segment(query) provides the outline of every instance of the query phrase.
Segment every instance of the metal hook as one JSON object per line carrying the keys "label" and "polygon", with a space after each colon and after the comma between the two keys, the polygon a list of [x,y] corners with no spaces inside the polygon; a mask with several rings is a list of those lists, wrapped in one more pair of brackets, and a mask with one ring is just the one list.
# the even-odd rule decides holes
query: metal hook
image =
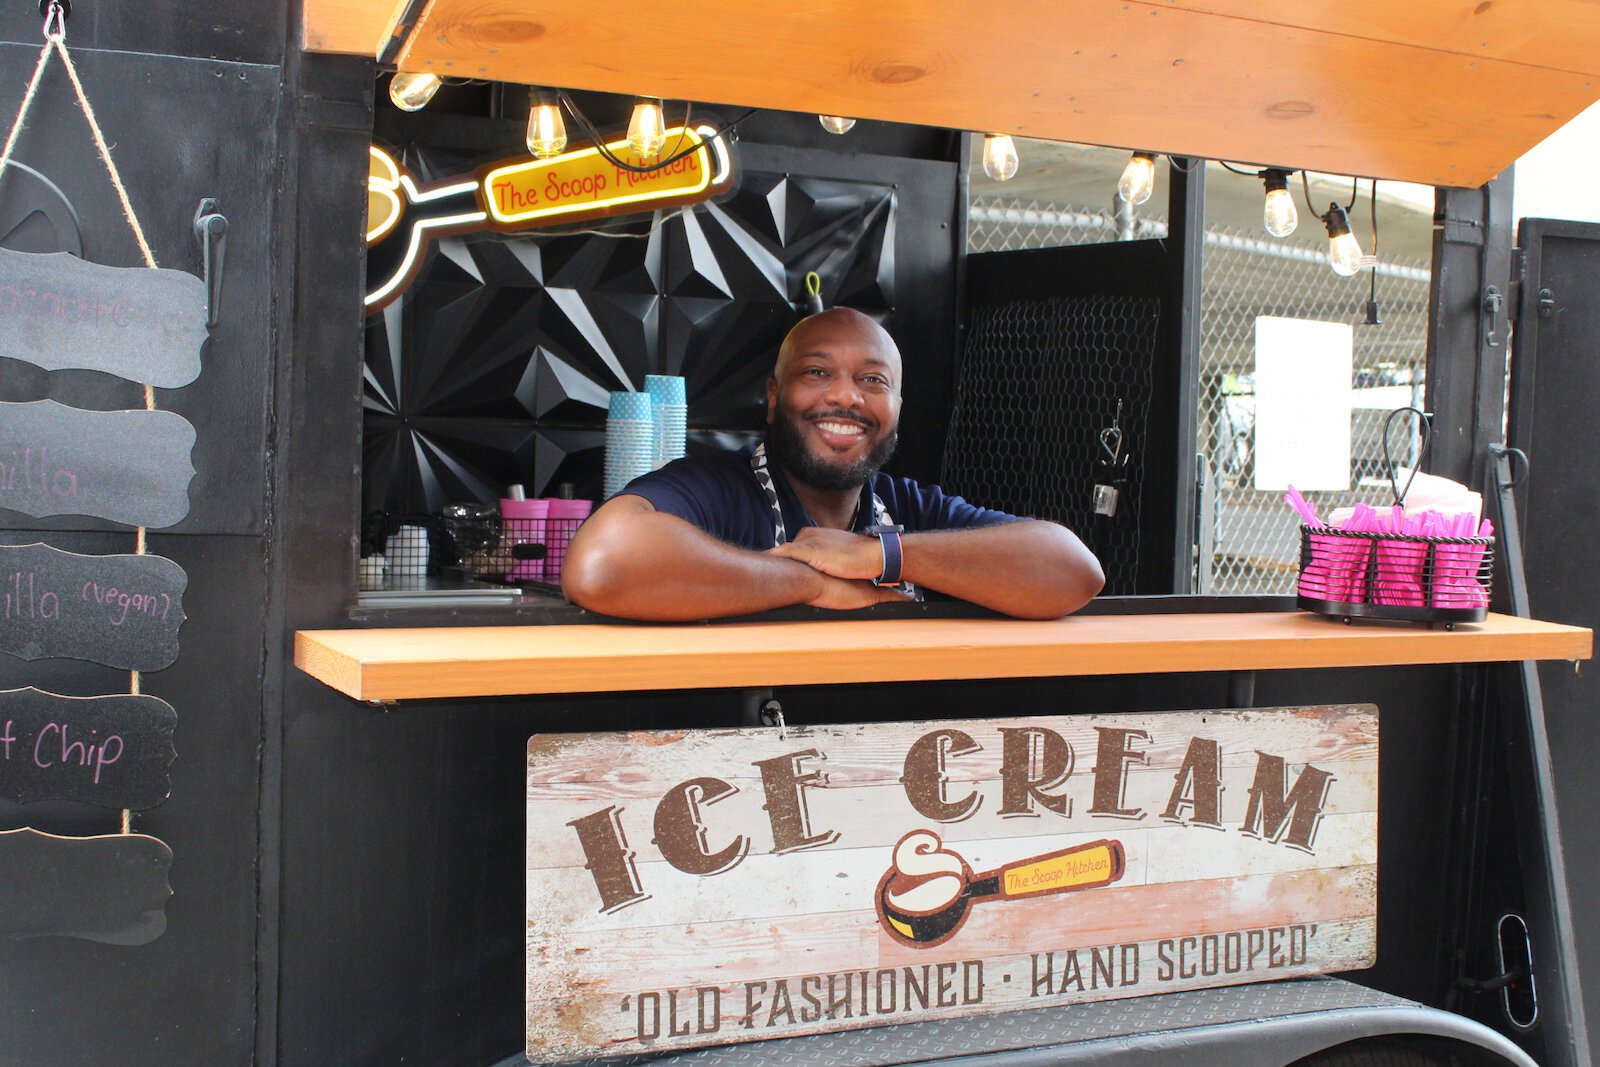
{"label": "metal hook", "polygon": [[1118,397],[1115,413],[1110,426],[1102,430],[1098,435],[1101,447],[1106,454],[1108,460],[1114,466],[1120,464],[1123,439],[1123,434],[1120,424],[1123,407],[1123,399]]}
{"label": "metal hook", "polygon": [[1100,445],[1110,463],[1114,466],[1120,461],[1122,441],[1122,433],[1119,427],[1113,426],[1102,430],[1099,434]]}
{"label": "metal hook", "polygon": [[778,727],[779,733],[779,740],[787,740],[787,733],[783,710],[780,702],[774,699],[769,699],[763,705],[760,710],[761,719],[765,725]]}
{"label": "metal hook", "polygon": [[65,26],[67,17],[71,14],[70,0],[41,0],[40,11],[44,18],[42,31],[45,38],[53,42],[61,42],[65,40],[66,32]]}

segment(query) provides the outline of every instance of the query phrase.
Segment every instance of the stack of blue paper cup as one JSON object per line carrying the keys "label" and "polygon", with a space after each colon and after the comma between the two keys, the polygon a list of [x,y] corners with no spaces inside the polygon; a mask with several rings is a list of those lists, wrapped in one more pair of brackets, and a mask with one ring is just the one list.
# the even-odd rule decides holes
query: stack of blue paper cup
{"label": "stack of blue paper cup", "polygon": [[610,392],[606,439],[603,495],[608,499],[623,489],[631,480],[654,469],[658,444],[658,436],[652,398],[646,393],[624,392]]}
{"label": "stack of blue paper cup", "polygon": [[646,393],[651,398],[657,436],[657,452],[654,464],[659,467],[685,455],[687,424],[686,384],[682,376],[646,375]]}

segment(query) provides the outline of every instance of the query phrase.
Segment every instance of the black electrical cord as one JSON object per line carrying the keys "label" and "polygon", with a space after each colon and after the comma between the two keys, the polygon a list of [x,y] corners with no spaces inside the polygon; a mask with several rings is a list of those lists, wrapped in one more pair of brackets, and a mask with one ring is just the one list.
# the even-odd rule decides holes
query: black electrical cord
{"label": "black electrical cord", "polygon": [[1376,202],[1376,191],[1377,179],[1372,179],[1369,200],[1372,237],[1371,252],[1373,259],[1369,281],[1369,299],[1366,310],[1366,325],[1381,325],[1376,293],[1377,259],[1379,243]]}
{"label": "black electrical cord", "polygon": [[1372,238],[1371,249],[1372,254],[1375,258],[1378,252],[1379,238],[1376,205],[1376,191],[1377,179],[1372,179],[1369,202]]}
{"label": "black electrical cord", "polygon": [[[1325,218],[1326,213],[1317,211],[1310,198],[1309,185],[1306,172],[1302,169],[1301,174],[1304,200],[1308,209],[1315,217]],[[1352,178],[1352,194],[1350,202],[1345,208],[1347,213],[1354,208],[1359,196],[1358,188],[1359,184],[1359,178]]]}
{"label": "black electrical cord", "polygon": [[[674,152],[666,157],[648,165],[637,165],[622,160],[609,150],[603,136],[582,112],[565,90],[558,90],[557,94],[562,104],[578,125],[581,133],[588,139],[602,157],[617,168],[628,172],[645,174],[658,171],[690,155],[733,130],[737,125],[754,114],[759,109],[751,108],[717,130],[700,142]],[[683,125],[687,130],[692,114],[692,105],[686,104]],[[680,135],[680,144],[684,138]]]}

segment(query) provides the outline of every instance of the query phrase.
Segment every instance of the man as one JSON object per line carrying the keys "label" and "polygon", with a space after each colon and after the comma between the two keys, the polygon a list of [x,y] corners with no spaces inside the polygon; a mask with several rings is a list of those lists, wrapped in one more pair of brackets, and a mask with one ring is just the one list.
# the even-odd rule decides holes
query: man
{"label": "man", "polygon": [[769,437],[752,451],[685,458],[636,480],[596,511],[573,538],[563,569],[563,589],[573,601],[600,613],[646,620],[693,620],[759,612],[799,604],[843,611],[910,597],[912,588],[936,591],[1020,618],[1055,618],[1080,608],[1103,587],[1102,568],[1077,537],[1059,525],[975,507],[956,497],[878,472],[895,447],[901,399],[901,358],[892,338],[874,321],[853,309],[834,308],[803,320],[784,340],[767,387]]}

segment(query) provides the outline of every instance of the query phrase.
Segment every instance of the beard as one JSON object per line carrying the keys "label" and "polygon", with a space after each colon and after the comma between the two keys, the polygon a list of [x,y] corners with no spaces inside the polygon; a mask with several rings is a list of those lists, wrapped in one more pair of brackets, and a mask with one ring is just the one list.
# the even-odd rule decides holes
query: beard
{"label": "beard", "polygon": [[897,445],[898,433],[897,427],[860,459],[846,463],[832,462],[814,455],[807,447],[798,425],[799,417],[789,415],[779,410],[769,426],[768,451],[789,476],[813,488],[829,491],[845,491],[859,488],[890,459]]}

